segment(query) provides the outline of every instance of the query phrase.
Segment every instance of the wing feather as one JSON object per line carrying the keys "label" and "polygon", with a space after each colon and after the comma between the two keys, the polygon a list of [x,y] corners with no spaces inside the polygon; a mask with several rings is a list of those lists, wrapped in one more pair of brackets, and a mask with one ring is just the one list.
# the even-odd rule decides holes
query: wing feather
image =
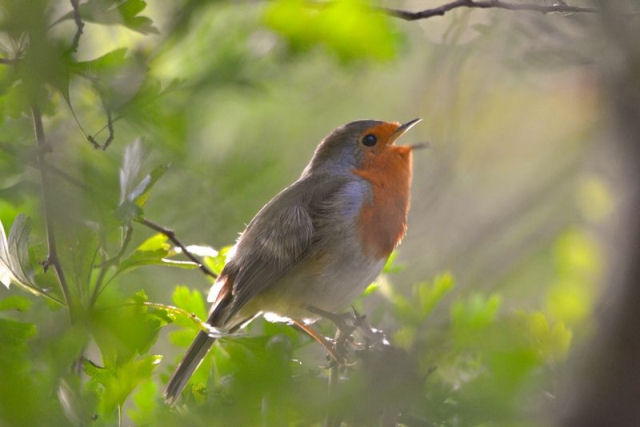
{"label": "wing feather", "polygon": [[221,275],[233,277],[232,295],[234,299],[226,310],[225,317],[227,320],[252,298],[278,280],[294,265],[301,260],[309,253],[318,232],[317,223],[312,207],[322,200],[329,198],[337,192],[349,181],[346,177],[324,176],[308,176],[296,182],[273,198],[253,219],[237,241],[233,258],[229,260]]}

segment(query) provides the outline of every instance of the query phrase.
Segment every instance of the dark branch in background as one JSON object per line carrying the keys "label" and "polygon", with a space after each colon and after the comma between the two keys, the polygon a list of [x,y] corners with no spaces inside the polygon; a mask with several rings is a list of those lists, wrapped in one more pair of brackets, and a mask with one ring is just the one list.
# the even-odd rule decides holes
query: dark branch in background
{"label": "dark branch in background", "polygon": [[81,18],[79,8],[79,0],[70,0],[73,10],[73,17],[76,27],[76,31],[72,43],[70,50],[73,52],[77,51],[79,44],[80,38],[83,32],[84,24]]}
{"label": "dark branch in background", "polygon": [[166,236],[175,245],[181,248],[182,252],[192,261],[194,262],[203,273],[215,279],[219,276],[212,271],[185,247],[177,238],[174,231],[157,224],[143,217],[135,220],[137,222],[149,228]]}
{"label": "dark branch in background", "polygon": [[[81,133],[86,140],[91,143],[94,149],[105,151],[114,139],[114,131],[113,122],[114,122],[110,108],[103,103],[107,118],[107,123],[92,136],[86,132],[79,119],[69,99],[67,99],[67,105],[73,118],[77,125]],[[103,144],[100,144],[95,137],[105,129],[108,129],[108,135]]]}
{"label": "dark branch in background", "polygon": [[11,65],[9,64],[13,64],[18,61],[15,59],[4,58],[0,58],[0,64]]}
{"label": "dark branch in background", "polygon": [[106,127],[109,133],[106,139],[103,144],[98,143],[94,136],[90,135],[86,136],[87,140],[97,149],[100,149],[104,151],[109,147],[114,138],[114,132],[112,114],[110,109],[105,106],[105,109],[107,117],[107,122]]}
{"label": "dark branch in background", "polygon": [[430,8],[415,12],[390,8],[382,8],[383,11],[392,16],[405,20],[411,21],[425,19],[437,16],[442,16],[449,11],[458,8],[478,8],[485,9],[492,8],[516,11],[530,11],[544,13],[593,13],[598,12],[598,9],[587,7],[580,7],[567,5],[563,1],[559,1],[551,5],[545,5],[534,3],[515,3],[498,0],[457,0],[442,5],[438,7]]}
{"label": "dark branch in background", "polygon": [[43,205],[43,212],[45,219],[47,236],[48,254],[44,264],[45,272],[49,266],[53,266],[58,278],[59,283],[61,288],[65,303],[69,308],[70,315],[73,321],[74,315],[69,292],[69,288],[58,256],[55,238],[54,227],[54,222],[51,215],[52,205],[51,183],[48,170],[46,166],[45,157],[47,150],[47,144],[44,132],[41,113],[37,105],[33,104],[31,108],[34,126],[34,130],[38,147],[37,152],[39,167],[41,178]]}
{"label": "dark branch in background", "polygon": [[[102,261],[100,267],[100,271],[90,298],[89,306],[93,306],[96,302],[103,289],[103,282],[109,267],[113,265],[117,265],[124,254],[128,246],[131,241],[133,228],[129,225],[125,227],[123,239],[118,253],[113,257],[109,259],[105,259],[107,254],[103,254]],[[107,246],[103,240],[102,247]],[[109,279],[104,286],[105,287],[110,281]]]}

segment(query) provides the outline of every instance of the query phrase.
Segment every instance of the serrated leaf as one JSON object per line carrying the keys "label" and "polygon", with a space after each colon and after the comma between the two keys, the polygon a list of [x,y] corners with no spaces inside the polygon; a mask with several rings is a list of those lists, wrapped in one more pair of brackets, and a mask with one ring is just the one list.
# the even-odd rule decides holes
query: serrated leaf
{"label": "serrated leaf", "polygon": [[160,362],[162,357],[157,355],[148,356],[129,361],[124,364],[116,366],[105,366],[105,368],[97,368],[89,364],[84,364],[85,372],[90,378],[88,383],[88,387],[94,390],[99,398],[99,412],[105,420],[114,418],[118,409],[122,407],[127,398],[138,385],[143,382],[149,381],[152,373],[155,368]]}
{"label": "serrated leaf", "polygon": [[186,286],[177,286],[173,292],[172,299],[176,306],[196,315],[201,319],[206,319],[207,313],[203,296],[198,290],[191,290]]}
{"label": "serrated leaf", "polygon": [[124,300],[104,293],[100,300],[102,305],[96,307],[90,320],[90,327],[93,336],[101,351],[104,363],[113,366],[118,366],[129,361],[137,355],[142,355],[146,353],[156,340],[160,329],[165,323],[165,317],[157,314],[156,310],[150,310],[140,302],[146,301],[146,294],[138,293],[132,298]]}
{"label": "serrated leaf", "polygon": [[168,238],[164,234],[158,233],[148,239],[139,246],[134,252],[121,262],[118,266],[117,274],[136,268],[147,265],[160,265],[177,268],[188,269],[193,269],[199,267],[196,263],[189,261],[180,261],[167,258],[175,255],[176,253],[169,243],[167,243]]}

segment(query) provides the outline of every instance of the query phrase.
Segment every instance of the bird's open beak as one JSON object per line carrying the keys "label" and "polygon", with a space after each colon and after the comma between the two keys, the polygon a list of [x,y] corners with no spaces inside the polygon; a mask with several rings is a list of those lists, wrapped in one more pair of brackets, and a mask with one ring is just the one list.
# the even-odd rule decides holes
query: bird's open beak
{"label": "bird's open beak", "polygon": [[[390,139],[393,143],[400,137],[410,129],[422,120],[420,118],[416,118],[405,123],[399,126],[392,135]],[[423,148],[425,144],[416,144],[409,146],[415,149]]]}

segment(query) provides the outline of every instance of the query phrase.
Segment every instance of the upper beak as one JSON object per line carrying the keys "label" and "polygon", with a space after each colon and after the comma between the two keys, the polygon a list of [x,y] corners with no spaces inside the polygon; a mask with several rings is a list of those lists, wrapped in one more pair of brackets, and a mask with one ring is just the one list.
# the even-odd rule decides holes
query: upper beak
{"label": "upper beak", "polygon": [[390,138],[392,142],[396,140],[410,129],[419,122],[421,121],[420,117],[415,119],[411,120],[403,124],[397,128]]}

